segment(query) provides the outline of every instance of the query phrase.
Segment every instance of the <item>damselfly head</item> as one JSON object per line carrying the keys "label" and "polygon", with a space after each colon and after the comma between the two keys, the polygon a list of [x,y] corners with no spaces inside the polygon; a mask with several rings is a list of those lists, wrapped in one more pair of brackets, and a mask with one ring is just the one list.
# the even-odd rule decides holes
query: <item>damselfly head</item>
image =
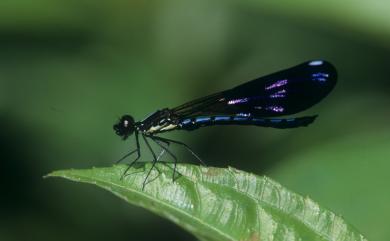
{"label": "damselfly head", "polygon": [[113,126],[113,128],[118,136],[122,137],[123,140],[127,139],[135,130],[135,122],[133,117],[129,115],[124,115],[119,119],[118,123]]}

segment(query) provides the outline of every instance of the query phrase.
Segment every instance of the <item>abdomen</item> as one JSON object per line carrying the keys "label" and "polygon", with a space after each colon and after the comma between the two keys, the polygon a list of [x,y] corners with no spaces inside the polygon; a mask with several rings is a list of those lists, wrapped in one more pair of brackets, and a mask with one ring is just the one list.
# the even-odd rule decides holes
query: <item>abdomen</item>
{"label": "abdomen", "polygon": [[258,118],[247,116],[205,116],[190,118],[185,119],[181,120],[177,127],[179,129],[188,130],[188,131],[197,129],[201,127],[217,125],[241,125],[256,126],[277,128],[281,129],[290,128],[294,128],[299,127],[306,126],[310,124],[314,121],[317,116],[310,116],[295,118]]}

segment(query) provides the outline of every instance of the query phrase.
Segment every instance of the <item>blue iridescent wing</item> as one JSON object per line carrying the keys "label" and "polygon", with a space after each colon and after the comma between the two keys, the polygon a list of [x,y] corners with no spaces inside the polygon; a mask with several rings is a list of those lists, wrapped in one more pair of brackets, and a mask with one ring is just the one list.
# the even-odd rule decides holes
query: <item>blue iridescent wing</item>
{"label": "blue iridescent wing", "polygon": [[317,103],[327,96],[334,87],[337,80],[337,72],[333,65],[328,62],[320,60],[316,60],[307,62],[279,72],[253,80],[226,91],[221,92],[192,101],[173,109],[173,111],[178,117],[183,118],[199,116],[232,115],[249,115],[255,117],[273,117],[294,114],[300,112],[309,108]]}

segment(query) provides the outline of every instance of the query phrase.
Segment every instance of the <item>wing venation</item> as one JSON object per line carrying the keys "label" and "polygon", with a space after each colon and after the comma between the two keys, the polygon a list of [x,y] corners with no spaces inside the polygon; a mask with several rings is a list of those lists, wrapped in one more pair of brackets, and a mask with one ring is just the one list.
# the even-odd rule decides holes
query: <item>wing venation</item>
{"label": "wing venation", "polygon": [[252,115],[258,117],[271,117],[295,114],[311,107],[320,101],[329,94],[336,84],[337,78],[337,73],[333,65],[325,61],[316,60],[307,62],[288,69],[277,72],[248,82],[228,90],[207,96],[187,103],[173,109],[174,113],[178,116],[184,118],[193,116],[210,115]]}

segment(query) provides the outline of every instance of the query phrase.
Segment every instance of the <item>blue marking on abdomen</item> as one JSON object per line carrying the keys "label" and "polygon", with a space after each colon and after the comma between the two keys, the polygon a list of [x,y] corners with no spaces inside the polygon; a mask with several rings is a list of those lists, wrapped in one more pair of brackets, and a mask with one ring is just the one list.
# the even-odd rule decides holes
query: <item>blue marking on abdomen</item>
{"label": "blue marking on abdomen", "polygon": [[231,117],[229,116],[217,116],[213,119],[218,122],[219,121],[227,121],[231,120]]}
{"label": "blue marking on abdomen", "polygon": [[271,119],[269,120],[273,123],[279,123],[283,120],[281,119]]}
{"label": "blue marking on abdomen", "polygon": [[248,117],[235,117],[234,116],[233,121],[247,121],[248,119]]}
{"label": "blue marking on abdomen", "polygon": [[258,123],[264,123],[265,121],[265,119],[252,119],[253,122]]}
{"label": "blue marking on abdomen", "polygon": [[190,123],[191,123],[191,119],[186,119],[182,121],[181,124],[186,125]]}
{"label": "blue marking on abdomen", "polygon": [[221,125],[250,125],[266,127],[270,127],[282,129],[289,128],[293,128],[302,126],[306,126],[313,122],[316,116],[311,116],[296,118],[287,118],[289,119],[279,118],[272,119],[264,118],[256,118],[237,116],[203,116],[201,117],[190,118],[182,120],[179,124],[179,128],[187,130],[194,130],[198,128],[206,126]]}
{"label": "blue marking on abdomen", "polygon": [[196,123],[202,123],[209,122],[211,119],[211,117],[197,117],[195,120]]}

